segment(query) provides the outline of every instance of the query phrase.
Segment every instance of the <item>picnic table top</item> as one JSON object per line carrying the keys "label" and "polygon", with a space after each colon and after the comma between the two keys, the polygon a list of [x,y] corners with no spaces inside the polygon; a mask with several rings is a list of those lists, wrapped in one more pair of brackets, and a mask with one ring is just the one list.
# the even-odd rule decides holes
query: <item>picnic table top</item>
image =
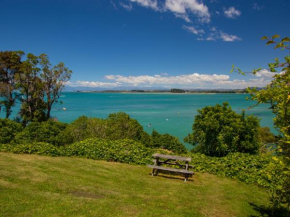
{"label": "picnic table top", "polygon": [[191,157],[184,157],[172,155],[168,155],[155,153],[156,154],[151,155],[155,158],[162,158],[176,160],[184,161],[189,162],[191,161]]}

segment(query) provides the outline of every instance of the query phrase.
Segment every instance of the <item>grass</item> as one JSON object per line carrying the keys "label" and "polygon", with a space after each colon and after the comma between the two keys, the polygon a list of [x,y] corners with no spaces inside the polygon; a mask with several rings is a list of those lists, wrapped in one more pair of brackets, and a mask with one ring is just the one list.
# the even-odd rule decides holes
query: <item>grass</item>
{"label": "grass", "polygon": [[91,160],[79,158],[57,157],[47,157],[35,155],[19,155],[0,152],[0,216],[118,216],[216,216],[261,216],[260,208],[269,206],[268,194],[264,190],[252,185],[247,185],[241,182],[208,174],[196,173],[187,183],[183,182],[182,177],[160,175],[156,177],[150,177],[150,169],[144,166],[135,166],[124,164]]}

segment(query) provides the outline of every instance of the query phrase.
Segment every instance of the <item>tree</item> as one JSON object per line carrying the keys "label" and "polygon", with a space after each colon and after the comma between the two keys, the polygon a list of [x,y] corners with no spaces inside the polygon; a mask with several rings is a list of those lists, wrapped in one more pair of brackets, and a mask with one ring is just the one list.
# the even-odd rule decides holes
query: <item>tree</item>
{"label": "tree", "polygon": [[226,101],[223,105],[209,106],[197,111],[199,114],[195,116],[193,127],[192,125],[193,133],[188,135],[184,140],[184,141],[196,146],[195,150],[209,156],[216,156],[221,157],[233,152],[241,152],[254,154],[258,152],[260,147],[259,132],[259,127],[260,127],[258,118],[251,116],[246,116],[244,110],[241,115],[233,111]]}
{"label": "tree", "polygon": [[188,152],[187,151],[184,145],[175,137],[169,134],[159,134],[157,131],[153,130],[152,133],[152,147],[155,148],[160,148],[169,150],[179,154],[184,153]]}
{"label": "tree", "polygon": [[133,119],[127,114],[123,112],[117,112],[119,113],[114,113],[110,114],[107,118],[107,125],[106,132],[107,138],[111,140],[115,140],[127,138],[131,139],[135,141],[138,141],[142,143],[146,146],[151,146],[151,139],[149,134],[144,131],[142,126],[139,124],[137,120]]}
{"label": "tree", "polygon": [[52,66],[47,55],[42,53],[39,57],[32,54],[28,54],[26,60],[22,62],[21,67],[21,74],[18,75],[18,83],[17,85],[21,94],[20,100],[22,104],[21,106],[20,113],[19,112],[25,126],[29,122],[36,121],[41,122],[49,119],[51,115],[51,110],[54,103],[57,103],[66,82],[70,79],[72,71],[65,67],[64,63],[60,63],[55,66]]}
{"label": "tree", "polygon": [[19,113],[22,119],[24,126],[29,122],[34,122],[32,121],[40,122],[46,120],[45,115],[44,88],[44,84],[40,76],[40,68],[38,68],[39,61],[38,57],[32,54],[28,54],[26,60],[22,62],[21,69],[21,73],[18,77],[18,85],[21,95],[20,101],[22,102],[21,108]]}
{"label": "tree", "polygon": [[[273,81],[260,91],[255,88],[248,88],[248,91],[251,95],[251,99],[257,102],[256,106],[257,105],[263,103],[270,104],[270,108],[276,116],[274,119],[274,125],[280,133],[282,138],[280,141],[280,146],[278,150],[284,159],[284,163],[288,166],[288,170],[283,172],[287,177],[285,182],[281,188],[276,189],[276,196],[282,199],[278,199],[288,204],[288,210],[290,206],[290,184],[289,186],[290,180],[290,114],[290,56],[287,54],[282,62],[277,58],[275,58],[273,63],[269,63],[268,66],[270,71],[273,72]],[[290,38],[288,37],[283,38],[279,41],[275,41],[281,36],[277,35],[274,35],[270,38],[266,36],[262,37],[262,40],[267,40],[266,46],[267,45],[273,44],[275,49],[280,49],[289,52],[290,48],[289,47]],[[233,66],[231,72],[236,71],[241,74],[245,74],[242,70]],[[260,68],[253,70],[253,74],[255,74],[262,69]]]}
{"label": "tree", "polygon": [[10,116],[12,111],[12,107],[14,106],[17,99],[19,97],[16,77],[20,72],[21,62],[21,58],[24,53],[23,51],[3,51],[5,52],[0,52],[0,109],[2,105],[3,106],[6,113],[6,119]]}
{"label": "tree", "polygon": [[42,54],[39,56],[40,60],[40,64],[42,71],[41,76],[43,83],[44,90],[46,97],[46,119],[49,119],[50,117],[52,106],[55,103],[57,103],[66,82],[69,81],[70,77],[71,77],[72,71],[65,67],[64,63],[61,62],[57,64],[58,65],[52,67],[46,54]]}

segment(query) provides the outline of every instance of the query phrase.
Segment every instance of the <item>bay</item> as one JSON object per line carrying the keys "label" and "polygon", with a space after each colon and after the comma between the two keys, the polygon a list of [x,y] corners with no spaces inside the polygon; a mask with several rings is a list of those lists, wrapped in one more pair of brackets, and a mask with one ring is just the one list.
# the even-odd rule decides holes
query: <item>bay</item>
{"label": "bay", "polygon": [[[61,100],[63,104],[59,104],[55,106],[51,115],[56,117],[61,121],[68,123],[83,115],[91,117],[106,118],[109,114],[121,111],[125,112],[138,121],[149,134],[154,129],[161,133],[168,133],[177,137],[182,143],[185,136],[191,133],[194,117],[198,114],[197,110],[207,106],[213,106],[228,101],[235,112],[241,113],[242,109],[245,109],[248,115],[253,114],[261,119],[261,125],[270,127],[272,132],[276,132],[273,126],[273,115],[268,105],[260,105],[249,110],[247,109],[256,103],[254,101],[246,100],[246,94],[185,94],[133,93],[113,93],[67,92],[62,95]],[[184,143],[187,148],[192,148],[189,144]]]}
{"label": "bay", "polygon": [[[63,122],[69,123],[82,116],[105,118],[111,113],[120,112],[125,112],[138,121],[149,134],[154,129],[161,133],[168,133],[178,138],[190,150],[192,146],[183,142],[183,138],[192,132],[192,125],[195,117],[198,113],[197,109],[201,109],[206,106],[213,106],[225,102],[229,102],[233,110],[240,113],[245,109],[247,115],[253,114],[261,119],[261,126],[269,126],[273,133],[277,133],[273,126],[273,115],[268,105],[260,105],[249,110],[248,107],[255,105],[255,101],[245,100],[247,94],[175,94],[153,93],[104,93],[82,92],[64,92],[60,99],[64,104],[57,103],[52,110],[52,116]],[[20,105],[17,105],[13,110],[12,118],[16,116],[18,110]],[[0,117],[4,118],[4,113],[1,112]]]}

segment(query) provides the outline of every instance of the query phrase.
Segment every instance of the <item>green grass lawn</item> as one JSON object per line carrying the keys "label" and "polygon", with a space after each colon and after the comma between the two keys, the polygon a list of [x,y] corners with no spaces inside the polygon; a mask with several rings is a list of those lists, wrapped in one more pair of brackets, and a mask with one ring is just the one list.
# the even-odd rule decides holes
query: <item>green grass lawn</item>
{"label": "green grass lawn", "polygon": [[144,166],[138,166],[109,162],[97,161],[79,158],[57,157],[47,157],[35,155],[20,155],[5,153],[0,153],[0,216],[120,216],[224,216],[260,216],[259,207],[266,207],[270,205],[267,192],[253,185],[247,185],[241,182],[208,174],[197,173],[185,184],[182,177],[161,175],[156,177],[150,177],[151,170]]}

